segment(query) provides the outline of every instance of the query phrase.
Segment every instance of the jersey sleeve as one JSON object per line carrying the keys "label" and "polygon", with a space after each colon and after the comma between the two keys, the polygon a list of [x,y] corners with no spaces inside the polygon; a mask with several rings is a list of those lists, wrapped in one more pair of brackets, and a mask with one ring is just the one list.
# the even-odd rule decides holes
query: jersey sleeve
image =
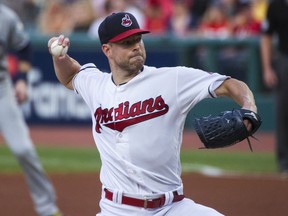
{"label": "jersey sleeve", "polygon": [[225,75],[221,75],[218,73],[209,73],[202,70],[184,67],[178,67],[178,78],[177,85],[178,101],[184,113],[187,112],[200,101],[206,98],[213,98],[217,97],[214,90],[220,86],[224,80],[231,78]]}
{"label": "jersey sleeve", "polygon": [[94,102],[96,102],[95,98],[91,98],[98,94],[95,94],[91,95],[91,92],[95,92],[95,89],[100,88],[99,83],[101,83],[101,79],[103,78],[102,74],[103,74],[94,64],[91,63],[81,66],[79,73],[76,74],[73,79],[72,83],[74,90],[74,92],[80,95],[84,100],[90,108],[94,100]]}

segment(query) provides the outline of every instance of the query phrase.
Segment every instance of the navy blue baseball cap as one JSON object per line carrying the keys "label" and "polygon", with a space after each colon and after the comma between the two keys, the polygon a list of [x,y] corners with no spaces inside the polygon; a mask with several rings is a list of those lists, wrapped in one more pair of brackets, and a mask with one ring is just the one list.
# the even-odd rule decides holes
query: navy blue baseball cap
{"label": "navy blue baseball cap", "polygon": [[139,25],[135,17],[130,13],[122,12],[118,12],[120,13],[114,13],[106,17],[99,27],[98,32],[99,37],[101,44],[105,44],[109,42],[116,42],[124,39],[132,35],[137,34],[145,34],[150,32],[150,31],[142,29],[140,29]]}

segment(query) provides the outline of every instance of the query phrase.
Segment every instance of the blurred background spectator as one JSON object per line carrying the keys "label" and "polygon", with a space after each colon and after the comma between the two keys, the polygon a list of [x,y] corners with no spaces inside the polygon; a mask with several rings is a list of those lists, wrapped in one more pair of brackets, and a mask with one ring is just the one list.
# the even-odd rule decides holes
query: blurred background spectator
{"label": "blurred background spectator", "polygon": [[92,10],[93,8],[94,13],[94,17],[95,19],[104,15],[105,13],[105,2],[108,0],[91,0]]}
{"label": "blurred background spectator", "polygon": [[39,17],[37,25],[37,29],[40,34],[47,35],[57,35],[61,33],[65,34],[69,34],[73,32],[75,24],[74,21],[72,14],[73,14],[71,5],[67,2],[63,0],[50,0],[45,2],[39,16]]}
{"label": "blurred background spectator", "polygon": [[92,1],[90,0],[65,0],[71,5],[71,9],[72,13],[70,15],[72,19],[73,17],[74,27],[73,31],[80,32],[87,32],[95,17],[94,15],[94,11],[92,5]]}
{"label": "blurred background spectator", "polygon": [[8,6],[14,10],[18,15],[22,21],[27,31],[29,30],[33,30],[35,28],[36,24],[35,19],[36,21],[38,17],[40,12],[41,11],[45,0],[1,0],[1,4],[2,3]]}
{"label": "blurred background spectator", "polygon": [[200,22],[206,10],[212,2],[214,0],[193,0],[191,1],[190,12],[191,16],[192,16],[196,23],[197,25]]}
{"label": "blurred background spectator", "polygon": [[116,0],[118,1],[112,0],[107,0],[103,2],[102,1],[103,5],[101,5],[103,8],[97,12],[96,11],[97,15],[93,21],[90,25],[87,32],[90,37],[93,38],[98,38],[98,28],[100,24],[105,18],[108,15],[114,12],[121,12],[125,11],[130,13],[134,15],[138,22],[139,26],[143,28],[145,19],[144,14],[139,5],[139,1],[137,0]]}
{"label": "blurred background spectator", "polygon": [[91,24],[94,19],[94,13],[91,0],[50,0],[45,2],[41,11],[39,15],[39,19],[37,24],[38,30],[40,34],[48,35],[64,33],[62,34],[70,34],[73,32],[87,32]]}
{"label": "blurred background spectator", "polygon": [[167,33],[169,22],[172,15],[173,9],[173,1],[175,0],[146,0],[146,4],[144,9],[146,18],[145,21],[145,28],[151,31],[152,34],[162,34]]}
{"label": "blurred background spectator", "polygon": [[197,28],[197,21],[198,21],[191,13],[190,8],[192,4],[192,0],[174,0],[173,3],[173,8],[171,17],[169,22],[168,29],[171,34],[180,37],[189,37]]}
{"label": "blurred background spectator", "polygon": [[254,37],[258,35],[259,35],[261,27],[261,21],[257,20],[256,19],[253,15],[252,1],[248,0],[242,0],[236,3],[236,10],[234,16],[231,18],[232,22],[232,28],[233,36],[240,38]]}
{"label": "blurred background spectator", "polygon": [[201,20],[200,21],[198,31],[198,36],[206,38],[220,39],[224,39],[230,36],[231,34],[231,23],[229,17],[226,13],[224,5],[221,1],[216,1],[211,4],[208,7],[205,11]]}

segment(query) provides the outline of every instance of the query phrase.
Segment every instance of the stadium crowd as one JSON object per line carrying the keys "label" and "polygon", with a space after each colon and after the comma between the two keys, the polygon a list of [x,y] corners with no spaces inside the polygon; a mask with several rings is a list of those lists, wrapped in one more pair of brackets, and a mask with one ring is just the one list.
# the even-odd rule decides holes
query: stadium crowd
{"label": "stadium crowd", "polygon": [[264,18],[269,0],[51,0],[47,1],[43,0],[0,0],[4,3],[16,10],[24,23],[27,29],[34,32],[45,35],[53,35],[61,33],[68,34],[75,32],[83,32],[94,38],[98,37],[97,31],[99,24],[107,14],[120,11],[132,12],[139,22],[140,26],[149,30],[154,34],[171,34],[180,37],[196,36],[210,38],[217,38],[224,39],[228,37],[237,37],[241,38],[257,36],[260,32],[260,25]]}

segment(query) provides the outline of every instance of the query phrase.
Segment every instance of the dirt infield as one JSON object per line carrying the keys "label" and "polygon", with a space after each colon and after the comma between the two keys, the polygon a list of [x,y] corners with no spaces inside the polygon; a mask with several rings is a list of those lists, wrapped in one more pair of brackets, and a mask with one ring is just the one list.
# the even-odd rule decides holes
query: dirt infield
{"label": "dirt infield", "polygon": [[[234,176],[218,177],[210,177],[193,173],[195,174],[183,174],[185,195],[197,202],[215,208],[227,216],[286,216],[288,211],[287,199],[288,189],[288,181],[274,176],[246,176],[238,177]],[[100,184],[98,178],[98,174],[64,174],[50,175],[50,178],[54,184],[57,191],[59,205],[65,214],[65,216],[95,216],[98,210],[98,203],[100,196]],[[32,203],[22,175],[18,174],[2,175],[0,177],[0,215],[7,216],[36,216],[32,207]]]}
{"label": "dirt infield", "polygon": [[[191,198],[199,203],[213,207],[228,216],[284,216],[288,215],[288,179],[284,179],[279,176],[256,175],[248,176],[221,176],[215,177],[192,173],[187,174],[183,174],[184,188],[186,196]],[[55,186],[57,192],[59,205],[65,214],[65,216],[95,216],[99,209],[98,204],[100,196],[100,185],[98,173],[86,174],[50,174],[49,176]],[[0,174],[0,215],[11,216],[36,216],[32,206],[32,202],[22,174]],[[65,128],[61,129],[44,127],[45,128],[31,128],[31,135],[36,145],[63,145],[72,146],[95,147],[89,128]],[[262,134],[258,138],[263,141],[259,144],[255,144],[254,151],[273,151],[275,140],[273,134]],[[187,132],[183,138],[183,148],[197,148],[200,143],[196,140],[198,139],[193,132]],[[249,151],[248,145],[243,143],[234,148],[234,147],[229,148],[229,151]],[[195,145],[191,146],[191,140],[194,140]],[[77,136],[70,136],[76,132]],[[2,141],[0,136],[0,144]]]}

